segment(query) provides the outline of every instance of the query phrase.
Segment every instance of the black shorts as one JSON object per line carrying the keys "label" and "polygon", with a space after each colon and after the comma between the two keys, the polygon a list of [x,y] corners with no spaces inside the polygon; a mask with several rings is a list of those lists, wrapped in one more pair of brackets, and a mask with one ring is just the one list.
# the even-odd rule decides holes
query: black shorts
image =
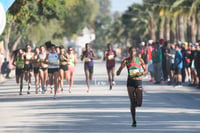
{"label": "black shorts", "polygon": [[88,70],[90,72],[88,73],[93,73],[93,66],[91,66],[85,65],[84,67],[85,71]]}
{"label": "black shorts", "polygon": [[185,64],[185,68],[189,68],[190,67],[190,63],[186,62],[185,62],[184,66]]}
{"label": "black shorts", "polygon": [[170,64],[170,70],[174,70],[174,64]]}
{"label": "black shorts", "polygon": [[48,68],[48,73],[54,74],[52,73],[58,72],[58,68]]}
{"label": "black shorts", "polygon": [[39,67],[34,67],[34,73],[37,74],[39,73]]}
{"label": "black shorts", "polygon": [[16,68],[15,74],[17,75],[15,76],[20,76],[22,73],[23,75],[24,69],[25,68]]}
{"label": "black shorts", "polygon": [[64,71],[68,71],[68,65],[60,65],[59,69],[62,69]]}
{"label": "black shorts", "polygon": [[47,66],[46,68],[40,67],[39,69],[43,71],[44,71],[48,70]]}
{"label": "black shorts", "polygon": [[135,80],[128,78],[127,83],[127,87],[141,88],[142,88],[142,80]]}
{"label": "black shorts", "polygon": [[175,68],[175,74],[182,74],[182,69],[180,68]]}
{"label": "black shorts", "polygon": [[107,70],[109,71],[113,69],[115,66],[107,66]]}
{"label": "black shorts", "polygon": [[32,64],[24,64],[24,71],[32,71],[33,69],[33,68]]}

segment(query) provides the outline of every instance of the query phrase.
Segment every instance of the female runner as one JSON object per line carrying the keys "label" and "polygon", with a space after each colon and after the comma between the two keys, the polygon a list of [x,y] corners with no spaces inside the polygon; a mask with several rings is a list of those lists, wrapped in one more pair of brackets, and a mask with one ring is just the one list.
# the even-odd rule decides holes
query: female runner
{"label": "female runner", "polygon": [[28,89],[27,94],[30,94],[31,80],[31,76],[33,75],[32,70],[33,69],[32,65],[32,61],[33,53],[31,51],[31,47],[28,43],[26,46],[26,51],[24,56],[25,62],[24,69],[25,79],[27,83],[28,81]]}
{"label": "female runner", "polygon": [[71,93],[71,89],[73,84],[74,74],[75,70],[75,66],[77,63],[77,56],[74,52],[73,48],[72,47],[68,47],[68,52],[69,58],[68,65],[68,69],[69,77],[68,75],[69,79],[69,93]]}
{"label": "female runner", "polygon": [[82,62],[84,58],[84,68],[86,80],[87,85],[88,89],[87,92],[90,92],[90,87],[89,80],[92,80],[93,74],[94,64],[93,59],[96,57],[94,51],[93,52],[90,48],[90,46],[87,42],[85,46],[85,48],[86,50],[82,52],[81,59]]}
{"label": "female runner", "polygon": [[15,66],[16,66],[16,72],[15,70],[16,79],[16,83],[19,84],[20,84],[20,88],[19,95],[22,95],[23,83],[24,68],[24,51],[21,49],[17,50],[13,52],[14,59],[12,64]]}
{"label": "female runner", "polygon": [[[130,108],[133,122],[132,125],[132,127],[136,127],[136,107],[140,107],[142,104],[142,75],[146,75],[148,73],[146,67],[146,66],[142,58],[140,58],[137,56],[136,55],[136,48],[132,47],[129,50],[129,55],[131,56],[123,60],[120,67],[117,72],[117,75],[120,75],[121,72],[125,66],[126,66],[128,70],[128,74],[127,87],[129,97],[131,106]],[[144,72],[142,72],[142,67],[144,70]]]}
{"label": "female runner", "polygon": [[52,98],[56,99],[56,94],[58,87],[58,74],[59,64],[58,66],[59,62],[59,57],[57,53],[56,52],[55,46],[53,43],[51,46],[51,50],[47,55],[46,60],[48,63],[48,67],[49,81],[50,85],[53,85],[54,82],[54,97]]}
{"label": "female runner", "polygon": [[40,83],[39,74],[39,70],[40,64],[39,59],[40,49],[39,48],[35,48],[35,55],[34,55],[32,60],[33,60],[34,73],[35,81],[35,85],[36,89],[35,93],[38,94],[39,85]]}
{"label": "female runner", "polygon": [[61,90],[62,92],[63,90],[63,81],[64,77],[68,82],[68,68],[67,61],[69,60],[68,55],[66,52],[64,47],[62,46],[60,46],[60,52],[59,59],[60,63],[59,70],[59,82]]}
{"label": "female runner", "polygon": [[[42,89],[42,93],[46,93],[45,92],[47,88],[48,82],[48,64],[46,62],[46,54],[47,56],[46,50],[44,46],[40,46],[40,52],[39,57],[40,67],[39,72],[41,83]],[[45,85],[46,83],[46,87]]]}

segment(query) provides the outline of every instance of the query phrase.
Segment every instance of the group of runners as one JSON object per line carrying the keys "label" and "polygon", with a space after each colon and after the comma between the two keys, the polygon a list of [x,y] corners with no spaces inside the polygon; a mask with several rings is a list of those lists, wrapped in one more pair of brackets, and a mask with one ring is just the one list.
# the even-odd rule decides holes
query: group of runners
{"label": "group of runners", "polygon": [[[19,84],[20,88],[19,94],[22,95],[23,83],[24,78],[27,83],[28,83],[28,87],[27,94],[30,94],[31,82],[32,77],[34,74],[35,84],[35,92],[37,95],[40,90],[44,94],[49,87],[52,94],[54,91],[54,98],[56,98],[56,94],[64,90],[64,79],[69,83],[69,88],[68,90],[70,94],[71,92],[74,77],[75,67],[78,61],[78,58],[76,53],[72,47],[68,47],[67,51],[62,45],[58,47],[53,44],[50,41],[45,43],[46,44],[35,48],[33,53],[31,46],[28,43],[24,49],[21,48],[13,52],[12,56],[13,60],[13,64],[16,68],[15,75],[16,73],[16,83]],[[94,63],[93,61],[96,57],[95,52],[90,48],[90,44],[87,43],[80,57],[81,61],[84,61],[84,69],[87,87],[88,87],[87,92],[91,91],[90,90],[90,80],[92,80],[93,76]],[[108,48],[105,52],[104,56],[104,60],[106,60],[106,64],[107,68],[108,78],[110,86],[110,90],[112,90],[112,86],[115,85],[114,77],[115,73],[115,64],[116,52],[112,48],[111,44],[108,44]]]}
{"label": "group of runners", "polygon": [[50,86],[50,91],[52,94],[54,90],[54,98],[56,98],[56,93],[60,91],[60,88],[62,92],[63,90],[63,81],[64,79],[68,81],[69,83],[69,92],[71,92],[71,88],[72,88],[75,69],[75,66],[77,62],[77,57],[72,47],[68,47],[67,52],[63,46],[57,47],[53,44],[50,42],[46,42],[45,45],[40,46],[40,48],[35,48],[34,52],[32,52],[32,47],[28,44],[27,44],[25,49],[21,49],[21,48],[13,52],[12,56],[14,57],[12,65],[16,66],[16,81],[20,86],[20,90],[19,94],[22,95],[23,84],[23,80],[24,78],[27,83],[28,81],[28,89],[27,94],[30,94],[31,82],[31,78],[34,72],[35,82],[35,93],[37,94],[39,90],[39,88],[42,88],[42,93],[46,93],[48,86]]}

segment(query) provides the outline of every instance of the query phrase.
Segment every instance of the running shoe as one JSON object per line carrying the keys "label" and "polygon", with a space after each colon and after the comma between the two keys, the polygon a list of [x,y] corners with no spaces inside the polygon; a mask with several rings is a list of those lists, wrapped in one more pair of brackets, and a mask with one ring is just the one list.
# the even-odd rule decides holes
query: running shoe
{"label": "running shoe", "polygon": [[110,87],[110,92],[112,89],[112,84]]}
{"label": "running shoe", "polygon": [[112,81],[112,85],[116,85],[115,81]]}
{"label": "running shoe", "polygon": [[42,92],[42,88],[40,86],[39,88],[39,92]]}
{"label": "running shoe", "polygon": [[54,99],[58,98],[56,96],[56,93],[53,98]]}
{"label": "running shoe", "polygon": [[71,90],[69,90],[69,93],[71,93]]}
{"label": "running shoe", "polygon": [[133,122],[132,125],[132,127],[136,127],[136,122]]}
{"label": "running shoe", "polygon": [[27,94],[30,94],[30,90],[29,91],[28,89]]}
{"label": "running shoe", "polygon": [[149,82],[154,82],[156,80],[152,79],[150,80],[147,81]]}
{"label": "running shoe", "polygon": [[62,93],[64,91],[62,87],[61,90]]}
{"label": "running shoe", "polygon": [[166,81],[165,80],[161,80],[160,83],[163,84],[161,83],[166,83]]}
{"label": "running shoe", "polygon": [[160,82],[158,81],[153,84],[160,84]]}
{"label": "running shoe", "polygon": [[182,87],[182,85],[177,85],[173,88],[178,88]]}

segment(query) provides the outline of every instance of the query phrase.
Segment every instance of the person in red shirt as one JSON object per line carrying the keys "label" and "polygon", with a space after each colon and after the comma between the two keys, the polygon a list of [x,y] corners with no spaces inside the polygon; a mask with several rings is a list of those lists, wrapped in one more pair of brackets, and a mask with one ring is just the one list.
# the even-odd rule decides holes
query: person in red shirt
{"label": "person in red shirt", "polygon": [[108,77],[109,82],[110,86],[110,90],[112,90],[112,86],[115,85],[114,77],[115,73],[114,75],[115,71],[115,59],[117,55],[116,56],[116,51],[114,51],[111,44],[108,44],[107,47],[107,49],[104,53],[104,60],[106,60],[106,65]]}

